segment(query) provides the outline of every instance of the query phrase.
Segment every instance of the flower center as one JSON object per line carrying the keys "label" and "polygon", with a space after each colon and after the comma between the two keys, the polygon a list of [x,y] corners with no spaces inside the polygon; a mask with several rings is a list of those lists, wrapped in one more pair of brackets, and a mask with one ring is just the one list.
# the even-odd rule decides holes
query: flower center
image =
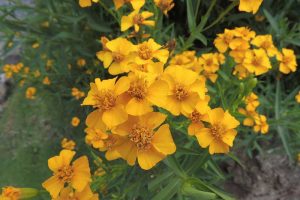
{"label": "flower center", "polygon": [[116,98],[114,92],[110,90],[103,90],[98,94],[94,96],[94,97],[96,101],[96,105],[93,107],[101,108],[99,109],[105,110],[103,111],[109,110],[116,105]]}
{"label": "flower center", "polygon": [[54,175],[58,177],[58,179],[64,182],[70,182],[72,177],[73,177],[73,168],[70,166],[63,166],[62,168],[58,169],[57,173],[56,171]]}
{"label": "flower center", "polygon": [[138,24],[139,25],[143,23],[144,19],[141,14],[136,14],[133,18],[133,22],[134,24]]}
{"label": "flower center", "polygon": [[261,58],[260,57],[256,57],[252,60],[252,64],[255,66],[260,66],[261,64]]}
{"label": "flower center", "polygon": [[291,60],[291,58],[287,56],[284,56],[282,62],[283,63],[286,65],[288,65]]}
{"label": "flower center", "polygon": [[123,55],[119,53],[114,52],[113,54],[112,52],[113,60],[116,62],[122,62],[120,61],[124,60],[124,55]]}
{"label": "flower center", "polygon": [[200,122],[200,119],[202,115],[197,111],[195,109],[190,115],[190,121],[191,119],[192,123],[196,123]]}
{"label": "flower center", "polygon": [[135,81],[131,82],[130,87],[128,91],[129,95],[132,97],[136,98],[138,100],[143,100],[145,98],[147,91],[147,82],[143,79],[136,79]]}
{"label": "flower center", "polygon": [[151,146],[151,142],[154,134],[152,130],[147,127],[142,126],[138,124],[135,124],[131,130],[128,136],[131,141],[135,143],[138,150],[146,150],[150,148]]}
{"label": "flower center", "polygon": [[151,59],[152,57],[152,49],[146,44],[141,44],[139,47],[138,53],[139,57],[145,60]]}
{"label": "flower center", "polygon": [[185,100],[188,96],[189,95],[187,90],[184,86],[180,84],[176,84],[173,90],[173,92],[175,96],[175,98],[180,101],[181,101]]}
{"label": "flower center", "polygon": [[261,46],[263,49],[267,49],[271,47],[271,43],[268,41],[264,41],[261,45]]}
{"label": "flower center", "polygon": [[109,135],[107,139],[104,141],[105,145],[105,147],[109,150],[111,150],[117,141],[117,137],[116,139],[115,136],[111,135]]}
{"label": "flower center", "polygon": [[21,193],[19,189],[12,187],[5,187],[2,192],[3,197],[8,197],[10,199],[15,200],[19,199]]}
{"label": "flower center", "polygon": [[212,125],[210,128],[210,132],[213,137],[218,140],[221,140],[223,133],[222,127],[219,125]]}
{"label": "flower center", "polygon": [[213,64],[213,60],[210,58],[206,60],[206,64],[207,66],[211,66]]}

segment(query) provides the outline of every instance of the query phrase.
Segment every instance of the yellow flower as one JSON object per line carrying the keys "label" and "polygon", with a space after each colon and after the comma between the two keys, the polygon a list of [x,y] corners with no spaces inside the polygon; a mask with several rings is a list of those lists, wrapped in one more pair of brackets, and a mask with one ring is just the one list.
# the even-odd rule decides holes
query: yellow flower
{"label": "yellow flower", "polygon": [[61,190],[60,195],[56,198],[52,199],[55,200],[90,200],[99,200],[98,194],[93,194],[92,190],[91,190],[89,185],[87,185],[81,192],[77,191],[74,191],[71,187],[67,187]]}
{"label": "yellow flower", "polygon": [[[166,120],[166,115],[156,112],[152,112],[145,115],[137,117],[131,116],[128,119],[125,123],[121,124],[111,131],[114,133],[121,136],[124,136],[123,142],[116,147],[122,158],[126,160],[129,165],[134,165],[137,158],[139,164],[141,168],[147,170],[155,166],[159,161],[163,160],[166,156],[174,153],[176,149],[172,136],[170,132],[168,124],[160,125]],[[159,128],[155,131],[153,130]]]}
{"label": "yellow flower", "polygon": [[207,72],[214,73],[218,71],[220,66],[219,66],[220,64],[218,59],[218,55],[213,53],[205,53],[207,54],[202,54],[198,61],[201,67]]}
{"label": "yellow flower", "polygon": [[235,37],[238,37],[243,39],[244,40],[249,41],[253,38],[255,37],[256,33],[249,28],[247,27],[238,27],[232,30],[234,34]]}
{"label": "yellow flower", "polygon": [[50,79],[48,79],[50,78],[46,76],[43,80],[43,84],[46,85],[50,85],[51,83]]}
{"label": "yellow flower", "polygon": [[102,61],[105,68],[109,68],[109,73],[113,75],[119,74],[121,73],[128,72],[130,68],[129,67],[129,63],[132,62],[133,58],[133,53],[136,49],[136,46],[131,43],[131,42],[124,38],[117,38],[108,42],[106,39],[102,41],[103,46],[103,50],[96,53],[98,59]]}
{"label": "yellow flower", "polygon": [[[187,69],[192,69],[194,71],[198,71],[194,68],[198,61],[196,55],[196,51],[185,51],[180,54],[175,55],[170,61],[170,65],[178,65],[182,67],[189,68]],[[198,70],[199,71],[199,68]]]}
{"label": "yellow flower", "polygon": [[135,59],[135,62],[140,65],[142,64],[153,63],[153,59],[156,59],[165,64],[166,63],[168,59],[169,53],[167,49],[162,49],[161,50],[162,46],[158,44],[157,44],[152,38],[138,45],[137,46],[137,55]]}
{"label": "yellow flower", "polygon": [[37,196],[38,192],[36,189],[32,188],[18,188],[10,186],[7,186],[2,188],[2,193],[0,195],[0,200],[15,200],[28,199]]}
{"label": "yellow flower", "polygon": [[37,90],[36,89],[35,87],[28,87],[26,91],[26,98],[29,99],[34,99],[37,97],[35,95]]}
{"label": "yellow flower", "polygon": [[162,107],[168,110],[174,115],[178,115],[181,113],[191,113],[194,109],[198,101],[205,98],[205,94],[207,90],[205,86],[205,78],[200,76],[196,73],[192,71],[182,67],[176,66],[169,66],[165,71],[164,75],[163,80],[167,81],[169,86],[169,90],[167,99],[166,103]]}
{"label": "yellow flower", "polygon": [[32,48],[35,48],[33,49],[39,48],[40,44],[39,46],[39,43],[34,43],[33,45],[32,43]]}
{"label": "yellow flower", "polygon": [[202,129],[198,130],[196,134],[194,135],[196,136],[199,143],[202,148],[205,148],[209,146],[209,152],[210,154],[219,153],[228,153],[229,151],[229,147],[233,147],[233,142],[238,132],[234,129],[240,124],[228,111],[224,112],[225,111],[221,108],[217,108],[208,111],[208,121],[207,121],[210,125],[209,124],[208,128],[203,127]]}
{"label": "yellow flower", "polygon": [[74,150],[74,149],[76,145],[76,143],[72,140],[66,139],[68,138],[63,138],[61,142],[61,147],[64,149],[70,150]]}
{"label": "yellow flower", "polygon": [[113,0],[115,5],[116,9],[118,9],[124,5],[126,3],[131,3],[132,6],[134,10],[138,10],[145,4],[145,0]]}
{"label": "yellow flower", "polygon": [[11,48],[13,46],[13,42],[9,42],[7,45],[8,48]]}
{"label": "yellow flower", "polygon": [[77,61],[77,65],[80,67],[82,67],[86,65],[86,60],[82,58],[79,58]]}
{"label": "yellow flower", "polygon": [[296,94],[295,98],[298,103],[300,103],[300,90],[297,95]]}
{"label": "yellow flower", "polygon": [[234,34],[232,30],[226,29],[225,29],[224,33],[220,34],[218,34],[216,39],[214,40],[214,44],[216,48],[217,48],[219,52],[224,53],[226,52],[229,47],[229,45],[232,41],[234,38]]}
{"label": "yellow flower", "polygon": [[250,46],[249,42],[241,38],[236,38],[231,42],[230,42],[229,46],[231,50],[229,53],[230,56],[233,57],[235,62],[238,63],[242,63],[245,57],[245,55],[247,51],[250,47]]}
{"label": "yellow flower", "polygon": [[296,57],[293,50],[291,49],[282,48],[282,53],[277,55],[277,59],[280,63],[279,69],[281,73],[288,74],[292,72],[295,72],[297,67]]}
{"label": "yellow flower", "polygon": [[189,113],[184,113],[185,116],[188,117],[191,122],[188,127],[188,134],[191,135],[195,135],[196,132],[198,132],[198,130],[204,127],[202,121],[206,121],[208,120],[208,116],[207,113],[210,109],[209,105],[208,104],[210,100],[210,97],[206,95],[204,100],[199,100],[194,109],[193,112]]}
{"label": "yellow flower", "polygon": [[165,81],[161,80],[155,80],[150,78],[142,73],[130,73],[127,78],[130,83],[130,87],[126,92],[123,97],[125,99],[125,109],[127,113],[131,115],[138,116],[143,115],[149,112],[152,112],[153,110],[152,106],[155,105],[159,106],[163,106],[166,102],[169,89],[168,85]]}
{"label": "yellow flower", "polygon": [[251,111],[255,111],[256,109],[260,104],[259,99],[258,101],[258,96],[254,93],[252,92],[250,95],[245,98],[246,110]]}
{"label": "yellow flower", "polygon": [[35,70],[33,73],[34,77],[36,77],[36,78],[40,76],[41,74],[39,70]]}
{"label": "yellow flower", "polygon": [[264,115],[257,115],[254,119],[255,122],[254,129],[255,132],[262,132],[260,133],[264,134],[268,133],[269,129],[269,125],[268,125],[266,116]]}
{"label": "yellow flower", "polygon": [[79,0],[79,3],[80,7],[90,7],[92,4],[92,2],[96,3],[100,1],[98,0]]}
{"label": "yellow flower", "polygon": [[57,198],[65,186],[67,184],[73,188],[78,192],[83,192],[86,187],[91,180],[91,176],[90,171],[88,159],[86,156],[83,156],[74,161],[72,165],[70,164],[75,154],[75,151],[66,150],[62,150],[58,156],[51,157],[48,161],[48,165],[49,169],[53,172],[53,176],[46,180],[42,185],[51,195],[53,199]]}
{"label": "yellow flower", "polygon": [[132,12],[127,16],[123,16],[121,19],[121,31],[125,31],[129,29],[129,28],[133,26],[135,31],[135,32],[139,32],[140,28],[141,25],[152,26],[156,25],[154,20],[147,20],[148,18],[153,16],[154,15],[152,12],[146,11],[139,13],[139,10],[135,10]]}
{"label": "yellow flower", "polygon": [[159,7],[162,12],[167,16],[168,16],[168,11],[170,11],[175,5],[173,1],[174,0],[154,0],[156,6]]}
{"label": "yellow flower", "polygon": [[254,15],[257,12],[260,6],[263,1],[264,0],[240,0],[239,9],[239,11],[252,12]]}
{"label": "yellow flower", "polygon": [[105,124],[110,128],[126,121],[128,116],[122,103],[120,96],[122,94],[128,90],[130,86],[129,82],[126,77],[121,77],[116,83],[116,78],[112,79],[104,80],[102,81],[98,78],[95,79],[95,83],[90,83],[91,89],[81,105],[90,105],[98,109],[98,118],[102,119]]}
{"label": "yellow flower", "polygon": [[246,52],[243,64],[245,68],[247,68],[248,71],[252,73],[255,73],[255,75],[260,75],[266,73],[272,67],[269,59],[266,53],[263,49],[253,49],[255,50],[250,50]]}
{"label": "yellow flower", "polygon": [[71,92],[72,96],[74,96],[77,100],[85,96],[85,93],[81,91],[77,88],[73,87]]}
{"label": "yellow flower", "polygon": [[250,111],[243,108],[239,108],[238,111],[238,112],[246,117],[243,121],[243,125],[248,126],[254,126],[255,122],[254,120],[258,115],[259,114],[254,111]]}
{"label": "yellow flower", "polygon": [[77,117],[73,117],[71,121],[71,123],[73,127],[77,127],[80,123],[80,119]]}
{"label": "yellow flower", "polygon": [[150,63],[139,65],[135,63],[130,63],[130,71],[137,73],[143,73],[147,76],[150,76],[154,79],[158,78],[157,79],[163,74],[164,68],[164,64],[161,62],[156,62],[154,63]]}
{"label": "yellow flower", "polygon": [[272,57],[276,55],[278,50],[277,49],[273,44],[272,35],[258,35],[260,36],[256,36],[251,42],[251,44],[255,45],[255,46],[263,49],[267,52],[268,56]]}

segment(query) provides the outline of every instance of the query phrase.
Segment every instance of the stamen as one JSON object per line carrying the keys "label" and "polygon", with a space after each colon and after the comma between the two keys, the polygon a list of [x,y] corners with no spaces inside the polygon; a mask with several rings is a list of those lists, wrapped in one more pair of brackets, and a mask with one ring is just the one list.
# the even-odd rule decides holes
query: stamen
{"label": "stamen", "polygon": [[135,124],[131,130],[131,131],[128,136],[131,141],[135,143],[137,148],[140,150],[146,150],[150,148],[151,146],[151,142],[154,134],[152,130],[147,127],[142,126],[138,124]]}

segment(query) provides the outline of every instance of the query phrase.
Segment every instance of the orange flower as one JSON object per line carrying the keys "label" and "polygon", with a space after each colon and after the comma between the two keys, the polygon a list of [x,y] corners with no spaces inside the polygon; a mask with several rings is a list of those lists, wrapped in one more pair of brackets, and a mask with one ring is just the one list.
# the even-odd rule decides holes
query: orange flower
{"label": "orange flower", "polygon": [[73,117],[71,121],[71,123],[73,127],[77,127],[80,123],[80,119],[77,117]]}

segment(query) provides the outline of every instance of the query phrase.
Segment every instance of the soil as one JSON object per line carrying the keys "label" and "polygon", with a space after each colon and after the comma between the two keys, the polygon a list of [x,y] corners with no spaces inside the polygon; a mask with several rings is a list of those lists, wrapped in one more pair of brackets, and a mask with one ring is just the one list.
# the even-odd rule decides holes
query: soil
{"label": "soil", "polygon": [[225,190],[234,195],[237,199],[244,200],[300,200],[300,169],[299,165],[297,166],[290,164],[288,159],[285,155],[271,154],[265,154],[263,155],[259,155],[251,159],[244,155],[239,155],[239,157],[242,161],[246,168],[244,169],[236,163],[231,162],[227,168],[228,172],[230,172],[234,175],[225,183]]}

